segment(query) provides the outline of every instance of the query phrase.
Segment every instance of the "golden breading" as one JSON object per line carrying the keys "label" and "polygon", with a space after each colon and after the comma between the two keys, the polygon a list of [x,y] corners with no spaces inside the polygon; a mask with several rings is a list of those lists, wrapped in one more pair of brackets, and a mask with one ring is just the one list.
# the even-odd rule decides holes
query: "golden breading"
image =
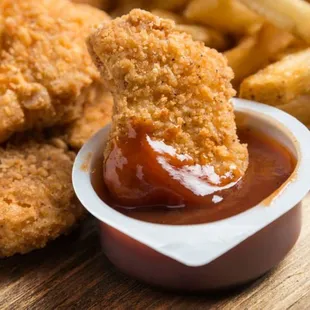
{"label": "golden breading", "polygon": [[108,18],[105,13],[89,6],[74,4],[66,0],[1,0],[0,5],[0,33],[1,37],[0,52],[0,142],[6,140],[12,133],[32,128],[39,128],[71,122],[80,115],[85,96],[94,80],[98,80],[98,73],[89,56],[85,43],[85,38],[90,32],[92,25]]}
{"label": "golden breading", "polygon": [[282,60],[268,66],[264,69],[249,77],[243,81],[240,87],[240,97],[253,100],[275,106],[291,114],[307,125],[310,125],[310,111],[308,107],[310,98],[310,50],[309,48],[301,52],[284,57]]}
{"label": "golden breading", "polygon": [[35,249],[44,247],[47,242],[70,230],[85,213],[83,208],[75,197],[71,182],[71,172],[75,154],[68,150],[65,143],[60,139],[55,138],[50,141],[23,137],[15,140],[0,148],[0,223],[0,257],[12,255],[18,253],[25,253]]}
{"label": "golden breading", "polygon": [[208,48],[201,42],[195,42],[188,34],[175,30],[175,22],[168,20],[162,19],[150,13],[140,10],[132,10],[130,14],[101,25],[88,39],[89,50],[107,85],[108,89],[112,91],[115,106],[112,127],[111,138],[107,151],[113,139],[118,139],[128,129],[128,122],[133,121],[137,124],[152,123],[154,128],[153,135],[155,139],[164,141],[175,148],[178,153],[190,155],[196,163],[213,166],[218,174],[222,175],[232,170],[239,176],[245,172],[248,162],[248,155],[246,146],[240,144],[237,136],[232,105],[229,100],[235,93],[230,83],[234,73],[227,65],[226,59],[216,51]]}
{"label": "golden breading", "polygon": [[113,104],[113,97],[109,92],[101,91],[99,95],[95,95],[94,98],[91,98],[90,103],[85,105],[84,108],[83,115],[77,120],[71,124],[69,126],[66,130],[67,141],[69,145],[75,149],[80,149],[89,138],[98,131],[111,121],[112,112]]}

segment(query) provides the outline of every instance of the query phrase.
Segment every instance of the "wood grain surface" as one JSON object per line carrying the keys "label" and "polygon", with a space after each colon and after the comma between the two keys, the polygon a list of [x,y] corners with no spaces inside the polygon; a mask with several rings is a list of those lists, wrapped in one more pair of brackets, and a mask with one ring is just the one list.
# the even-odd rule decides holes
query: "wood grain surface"
{"label": "wood grain surface", "polygon": [[230,294],[194,295],[188,295],[164,292],[141,283],[122,274],[110,264],[100,250],[100,246],[93,219],[89,218],[79,229],[67,237],[63,237],[53,242],[47,248],[22,256],[17,256],[0,261],[0,309],[89,309],[222,309],[268,309],[294,309],[301,310],[310,308],[310,194],[303,202],[303,226],[301,236],[297,244],[281,264],[269,273],[252,284]]}

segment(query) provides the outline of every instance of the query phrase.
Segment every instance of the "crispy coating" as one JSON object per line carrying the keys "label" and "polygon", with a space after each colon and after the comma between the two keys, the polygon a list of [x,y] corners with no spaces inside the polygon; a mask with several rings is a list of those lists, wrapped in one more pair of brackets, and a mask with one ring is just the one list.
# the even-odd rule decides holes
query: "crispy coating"
{"label": "crispy coating", "polygon": [[80,149],[83,145],[90,137],[107,124],[111,121],[112,112],[113,104],[113,99],[112,94],[106,91],[98,90],[96,93],[95,91],[93,95],[90,99],[89,98],[90,102],[84,106],[83,115],[77,120],[71,124],[66,129],[66,139],[68,143],[72,148],[76,149]]}
{"label": "crispy coating", "polygon": [[310,48],[303,51],[284,57],[283,59],[270,65],[249,77],[243,81],[240,87],[240,97],[253,100],[275,106],[291,114],[308,126],[310,125],[310,111],[309,107],[310,93]]}
{"label": "crispy coating", "polygon": [[245,172],[248,162],[248,153],[245,145],[240,144],[236,132],[233,109],[230,99],[235,94],[230,82],[233,77],[233,72],[227,65],[226,59],[216,51],[208,48],[201,42],[196,42],[187,34],[176,30],[174,21],[162,19],[150,13],[140,10],[132,10],[130,14],[101,25],[88,39],[89,49],[95,63],[100,70],[108,88],[113,94],[115,104],[110,142],[107,147],[107,153],[114,139],[119,139],[128,129],[128,121],[142,126],[152,124],[154,138],[174,147],[178,153],[190,155],[196,163],[213,166],[218,174],[222,175],[235,169],[236,175],[241,175]]}
{"label": "crispy coating", "polygon": [[89,6],[74,4],[66,0],[1,0],[0,5],[0,33],[1,37],[0,48],[0,142],[5,141],[12,133],[29,129],[47,127],[57,124],[61,124],[70,122],[77,118],[81,113],[83,103],[93,81],[98,79],[98,73],[89,56],[85,43],[85,37],[90,33],[92,25],[108,18],[105,13]]}
{"label": "crispy coating", "polygon": [[0,209],[0,257],[12,255],[18,253],[25,253],[35,249],[44,247],[47,242],[70,230],[84,214],[84,209],[76,200],[71,182],[71,172],[75,154],[69,151],[64,141],[58,138],[48,141],[38,139],[21,137],[0,148]]}

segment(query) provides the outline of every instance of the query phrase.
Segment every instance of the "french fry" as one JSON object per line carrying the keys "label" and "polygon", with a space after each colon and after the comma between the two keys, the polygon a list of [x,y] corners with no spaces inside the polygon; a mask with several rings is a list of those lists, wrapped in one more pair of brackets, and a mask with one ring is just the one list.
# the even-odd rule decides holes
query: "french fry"
{"label": "french fry", "polygon": [[264,24],[262,28],[257,33],[255,36],[247,37],[243,40],[234,48],[224,53],[228,60],[228,63],[232,68],[235,74],[233,85],[237,90],[243,79],[256,72],[260,69],[269,64],[272,57],[287,47],[294,38],[292,35],[275,27],[270,24]]}
{"label": "french fry", "polygon": [[194,22],[196,22],[210,26],[215,29],[225,32],[235,34],[244,34],[252,31],[252,27],[256,27],[257,24],[261,24],[263,19],[255,13],[250,10],[243,4],[236,0],[193,0],[189,4],[184,13],[186,18]]}
{"label": "french fry", "polygon": [[150,1],[150,6],[151,8],[155,8],[169,10],[177,10],[182,8],[186,5],[189,0],[154,0]]}
{"label": "french fry", "polygon": [[226,49],[229,45],[229,41],[224,35],[217,31],[203,26],[195,25],[188,25],[180,24],[182,25],[177,25],[176,28],[180,31],[185,32],[191,35],[193,38],[195,40],[204,42],[206,46],[222,51]]}
{"label": "french fry", "polygon": [[288,47],[278,53],[271,58],[271,63],[276,62],[289,55],[292,54],[299,52],[308,48],[308,46],[303,40],[299,39],[294,39],[288,46]]}
{"label": "french fry", "polygon": [[244,4],[255,12],[259,14],[278,27],[285,30],[290,32],[306,41],[308,43],[310,43],[310,4],[309,4],[302,0],[283,0],[279,1],[267,0],[239,0]]}
{"label": "french fry", "polygon": [[78,3],[82,3],[91,5],[95,7],[103,9],[107,9],[109,6],[109,2],[111,1],[107,0],[70,0],[73,2]]}
{"label": "french fry", "polygon": [[310,124],[310,111],[309,107],[310,97],[310,48],[306,49],[306,50],[287,56],[280,61],[270,65],[264,69],[249,77],[243,81],[240,87],[240,97],[253,100],[275,106],[291,114],[309,126]]}
{"label": "french fry", "polygon": [[194,40],[204,42],[206,46],[217,49],[217,50],[222,51],[228,48],[230,42],[226,36],[220,32],[210,28],[210,27],[198,25],[194,25],[188,24],[188,20],[180,15],[171,12],[166,10],[153,10],[152,13],[162,18],[166,18],[171,19],[177,24],[176,27],[179,31],[185,32],[191,35]]}
{"label": "french fry", "polygon": [[167,10],[157,9],[155,9],[151,11],[152,13],[153,14],[162,18],[170,19],[174,21],[178,24],[182,24],[186,23],[186,19],[182,16],[178,14],[171,12]]}
{"label": "french fry", "polygon": [[223,34],[217,31],[206,26],[198,25],[186,24],[190,22],[180,15],[171,12],[166,10],[152,10],[152,13],[162,18],[167,18],[173,20],[177,24],[176,27],[179,31],[185,32],[191,35],[193,38],[195,40],[204,42],[206,46],[222,51],[228,48],[230,42],[227,37]]}
{"label": "french fry", "polygon": [[121,15],[128,14],[132,9],[136,8],[140,8],[145,9],[147,5],[147,0],[118,0],[116,8],[111,12],[111,16],[114,17],[123,16]]}

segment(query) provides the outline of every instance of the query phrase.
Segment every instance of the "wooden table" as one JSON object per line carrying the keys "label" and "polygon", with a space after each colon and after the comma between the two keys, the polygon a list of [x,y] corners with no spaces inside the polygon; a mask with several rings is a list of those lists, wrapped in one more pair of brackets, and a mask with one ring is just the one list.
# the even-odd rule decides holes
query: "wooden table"
{"label": "wooden table", "polygon": [[100,309],[230,309],[262,309],[266,310],[275,309],[295,309],[299,310],[310,309],[310,194],[304,201],[304,219],[302,233],[298,243],[281,264],[271,272],[251,285],[229,295],[188,295],[163,292],[138,282],[122,274],[112,266],[101,252],[98,238],[91,218],[86,221],[80,229],[69,236],[58,239],[42,250],[34,252],[24,256],[17,256],[0,261],[0,309]]}

